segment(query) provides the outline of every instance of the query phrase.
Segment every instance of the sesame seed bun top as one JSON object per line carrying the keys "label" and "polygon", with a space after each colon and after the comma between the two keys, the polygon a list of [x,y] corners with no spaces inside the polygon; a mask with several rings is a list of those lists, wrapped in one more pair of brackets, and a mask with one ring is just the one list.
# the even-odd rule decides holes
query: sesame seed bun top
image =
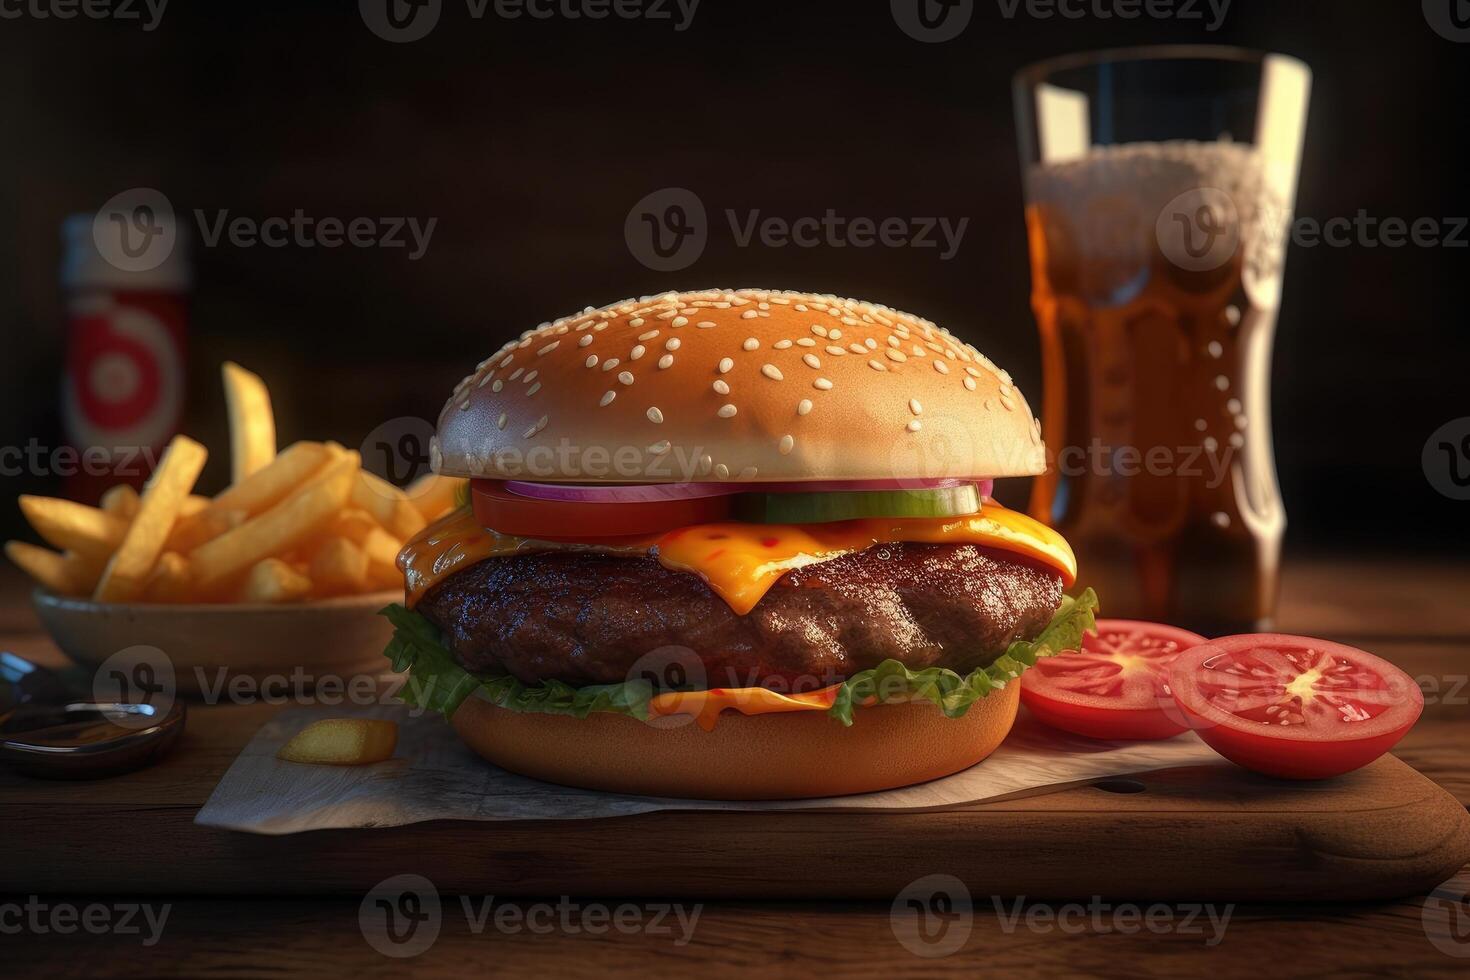
{"label": "sesame seed bun top", "polygon": [[432,467],[443,475],[575,482],[779,481],[996,477],[1039,474],[1046,465],[1039,424],[1008,375],[975,349],[927,320],[877,304],[831,296],[782,291],[714,289],[631,299],[547,323],[508,343],[460,382],[441,413],[431,451]]}

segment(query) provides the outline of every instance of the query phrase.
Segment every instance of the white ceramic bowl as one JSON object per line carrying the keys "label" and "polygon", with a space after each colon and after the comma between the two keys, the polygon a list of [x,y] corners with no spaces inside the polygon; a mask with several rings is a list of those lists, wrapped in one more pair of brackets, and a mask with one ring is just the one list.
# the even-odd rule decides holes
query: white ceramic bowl
{"label": "white ceramic bowl", "polygon": [[384,592],[294,604],[112,604],[59,596],[37,589],[33,596],[37,614],[59,648],[76,663],[94,669],[120,653],[136,647],[156,647],[168,658],[178,693],[197,695],[218,688],[223,667],[229,679],[243,675],[258,681],[291,677],[347,679],[360,675],[377,675],[391,669],[382,653],[393,628],[377,610],[403,598],[400,592]]}

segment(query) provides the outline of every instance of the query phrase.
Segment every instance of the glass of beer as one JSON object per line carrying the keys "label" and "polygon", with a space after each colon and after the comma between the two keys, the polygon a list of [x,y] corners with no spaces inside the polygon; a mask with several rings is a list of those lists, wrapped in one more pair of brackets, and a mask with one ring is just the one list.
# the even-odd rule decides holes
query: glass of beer
{"label": "glass of beer", "polygon": [[1043,425],[1050,469],[1034,483],[1030,511],[1065,534],[1078,553],[1080,576],[1097,589],[1108,616],[1165,620],[1212,634],[1264,628],[1274,615],[1284,513],[1275,471],[1270,426],[1269,381],[1271,350],[1310,88],[1310,70],[1295,58],[1220,47],[1161,47],[1067,56],[1032,66],[1016,75],[1014,89],[1025,181],[1033,308],[1039,325],[1044,363]]}

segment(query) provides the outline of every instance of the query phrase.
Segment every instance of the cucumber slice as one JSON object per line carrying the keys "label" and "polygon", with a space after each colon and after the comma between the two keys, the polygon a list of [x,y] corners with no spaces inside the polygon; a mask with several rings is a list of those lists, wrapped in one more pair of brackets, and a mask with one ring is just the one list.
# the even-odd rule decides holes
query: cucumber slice
{"label": "cucumber slice", "polygon": [[739,494],[735,502],[735,513],[740,520],[753,523],[786,524],[821,523],[873,517],[942,517],[971,515],[980,511],[982,498],[975,484],[964,484],[959,486],[933,489],[791,493]]}

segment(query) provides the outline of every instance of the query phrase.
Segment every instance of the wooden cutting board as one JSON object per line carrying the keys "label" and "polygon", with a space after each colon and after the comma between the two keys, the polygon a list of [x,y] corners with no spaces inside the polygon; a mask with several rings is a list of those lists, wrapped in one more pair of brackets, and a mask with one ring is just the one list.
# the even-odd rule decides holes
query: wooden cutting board
{"label": "wooden cutting board", "polygon": [[1322,783],[1285,783],[1222,767],[1175,769],[1118,778],[1007,801],[922,812],[662,812],[610,820],[494,823],[439,822],[376,830],[321,831],[282,837],[263,837],[193,826],[194,806],[109,804],[100,792],[82,807],[6,806],[0,809],[0,833],[15,846],[0,867],[0,892],[125,892],[131,894],[361,894],[395,873],[424,874],[441,892],[685,898],[892,898],[915,879],[937,872],[957,876],[978,896],[1226,901],[1343,900],[1395,897],[1428,890],[1470,863],[1470,815],[1451,795],[1398,760],[1387,756],[1358,773]]}

